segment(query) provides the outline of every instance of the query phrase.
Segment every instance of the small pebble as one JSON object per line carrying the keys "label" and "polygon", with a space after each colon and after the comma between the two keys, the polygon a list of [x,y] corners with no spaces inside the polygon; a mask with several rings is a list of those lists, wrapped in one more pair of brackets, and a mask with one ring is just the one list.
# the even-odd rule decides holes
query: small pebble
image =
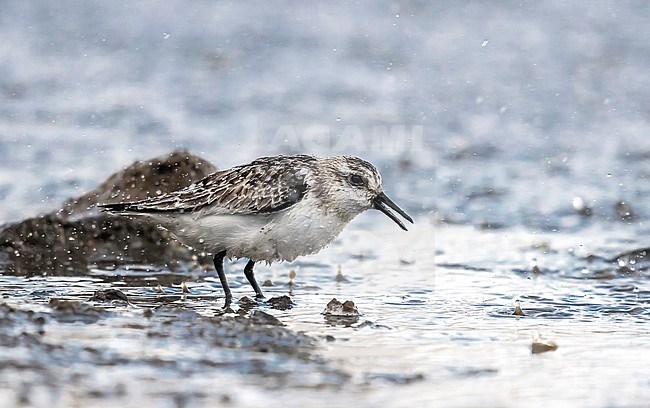
{"label": "small pebble", "polygon": [[331,316],[342,316],[346,317],[353,316],[359,316],[360,314],[353,301],[348,300],[342,303],[335,298],[333,298],[326,306],[325,310],[321,313],[324,315]]}
{"label": "small pebble", "polygon": [[109,302],[118,300],[123,301],[128,303],[128,298],[124,293],[119,290],[115,289],[108,289],[104,290],[99,290],[95,291],[93,295],[89,300],[92,301]]}
{"label": "small pebble", "polygon": [[532,354],[538,354],[557,350],[558,346],[555,342],[541,339],[536,339],[538,340],[534,340],[531,346],[531,350]]}
{"label": "small pebble", "polygon": [[271,306],[271,308],[279,310],[290,310],[293,306],[293,302],[289,296],[284,295],[282,296],[275,297],[268,299],[266,303]]}
{"label": "small pebble", "polygon": [[526,315],[523,311],[520,306],[520,302],[521,301],[517,300],[515,302],[515,311],[511,314],[519,316],[524,316]]}

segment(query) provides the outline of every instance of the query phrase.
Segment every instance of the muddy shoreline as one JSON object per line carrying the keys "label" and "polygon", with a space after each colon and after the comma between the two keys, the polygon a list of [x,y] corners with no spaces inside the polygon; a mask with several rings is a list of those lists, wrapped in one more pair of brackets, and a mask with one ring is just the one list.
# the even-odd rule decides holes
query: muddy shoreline
{"label": "muddy shoreline", "polygon": [[[68,388],[85,380],[65,369],[70,364],[90,370],[102,371],[102,367],[137,367],[190,376],[224,371],[264,378],[265,387],[340,387],[350,375],[331,367],[317,355],[319,340],[301,332],[294,332],[263,309],[287,310],[293,306],[289,296],[275,296],[261,303],[244,296],[233,308],[223,309],[223,299],[217,286],[213,294],[193,295],[184,283],[203,274],[201,264],[211,267],[208,259],[175,241],[170,234],[142,221],[100,213],[96,209],[96,203],[143,198],[152,191],[163,192],[183,187],[215,170],[213,165],[185,150],[142,162],[137,162],[110,177],[91,192],[65,202],[61,208],[39,217],[5,226],[0,235],[3,253],[3,276],[21,276],[26,279],[51,276],[88,278],[91,269],[110,270],[125,268],[142,272],[130,278],[105,279],[90,296],[68,294],[47,286],[15,299],[6,287],[0,305],[0,345],[4,349],[0,362],[3,372],[25,380],[20,383],[14,404],[29,405],[39,402],[38,395]],[[151,353],[144,351],[139,356],[123,357],[100,346],[135,330],[142,345],[155,343]],[[85,388],[82,398],[87,403],[98,400],[117,401],[127,396],[128,385],[118,382],[107,389],[100,387]],[[178,406],[216,399],[225,403],[233,399],[228,393],[188,395],[176,390],[159,394],[159,399],[172,401]],[[192,357],[170,358],[156,352],[181,340],[189,350],[221,350],[212,354],[197,351]],[[78,330],[80,325],[86,330],[98,333],[96,338],[61,339],[61,332]],[[137,289],[127,295],[119,289],[125,285]],[[195,305],[197,301],[207,305],[198,313]],[[296,369],[309,371],[309,376],[298,376]],[[164,269],[169,273],[155,274]],[[180,286],[180,292],[171,289]]]}

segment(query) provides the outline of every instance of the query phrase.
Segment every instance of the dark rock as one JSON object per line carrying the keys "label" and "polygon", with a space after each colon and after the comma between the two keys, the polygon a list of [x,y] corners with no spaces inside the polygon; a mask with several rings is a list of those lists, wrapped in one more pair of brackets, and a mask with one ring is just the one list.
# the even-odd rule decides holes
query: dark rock
{"label": "dark rock", "polygon": [[281,322],[275,317],[265,312],[258,310],[254,310],[251,314],[249,318],[250,322],[254,324],[260,325],[283,326],[283,323]]}
{"label": "dark rock", "polygon": [[192,251],[174,239],[170,233],[142,220],[99,213],[95,204],[123,200],[134,200],[184,187],[214,171],[215,167],[203,159],[186,152],[175,152],[167,156],[157,158],[144,162],[137,162],[122,171],[111,176],[97,188],[81,197],[66,201],[61,209],[45,215],[9,225],[0,232],[0,251],[7,257],[5,273],[30,276],[38,274],[76,275],[87,272],[88,264],[121,264],[135,261],[160,265],[173,265],[178,262],[194,260]]}
{"label": "dark rock", "polygon": [[97,213],[96,203],[113,203],[131,201],[135,201],[181,189],[217,170],[215,166],[208,161],[192,154],[187,151],[174,151],[168,155],[157,157],[147,161],[137,161],[123,170],[110,176],[96,188],[81,197],[67,200],[58,213],[64,218],[77,218],[81,215]]}
{"label": "dark rock", "polygon": [[80,301],[51,298],[49,304],[52,309],[52,317],[61,322],[70,322],[93,323],[100,319],[101,317],[110,315],[109,312],[92,306]]}
{"label": "dark rock", "polygon": [[535,339],[531,345],[531,354],[539,354],[551,351],[557,350],[558,346],[555,342],[549,340]]}
{"label": "dark rock", "polygon": [[292,308],[294,304],[289,296],[283,295],[284,296],[274,297],[268,300],[267,303],[268,304],[274,309],[281,310],[288,310]]}
{"label": "dark rock", "polygon": [[341,316],[345,317],[354,316],[358,316],[360,315],[353,301],[348,300],[342,303],[335,298],[333,298],[326,306],[325,310],[321,313],[324,315],[333,316]]}
{"label": "dark rock", "polygon": [[353,302],[349,300],[342,303],[335,298],[333,298],[326,306],[325,310],[321,313],[325,316],[325,321],[332,326],[338,326],[351,327],[355,324],[358,323],[360,314]]}
{"label": "dark rock", "polygon": [[398,384],[402,385],[409,384],[422,381],[426,379],[424,375],[420,373],[413,374],[411,375],[395,373],[366,373],[365,376],[366,380],[374,382],[376,381],[380,381],[393,384]]}
{"label": "dark rock", "polygon": [[250,297],[246,296],[244,296],[239,299],[239,306],[242,308],[246,309],[250,309],[258,305],[258,302],[254,299]]}
{"label": "dark rock", "polygon": [[375,329],[391,329],[387,326],[375,323],[371,321],[366,320],[355,327],[358,329],[366,328]]}
{"label": "dark rock", "polygon": [[129,303],[127,296],[121,291],[116,289],[108,289],[104,290],[97,290],[89,300],[91,301],[108,302],[117,301],[121,301]]}
{"label": "dark rock", "polygon": [[512,315],[522,316],[526,316],[526,315],[522,309],[521,310],[520,301],[518,300],[516,301],[515,302],[515,309]]}

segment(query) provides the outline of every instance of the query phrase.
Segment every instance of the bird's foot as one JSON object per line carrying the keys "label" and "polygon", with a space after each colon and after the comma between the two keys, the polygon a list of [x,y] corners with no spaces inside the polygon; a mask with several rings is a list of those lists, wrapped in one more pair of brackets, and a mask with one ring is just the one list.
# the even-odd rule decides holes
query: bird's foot
{"label": "bird's foot", "polygon": [[230,309],[230,307],[232,303],[232,295],[230,294],[228,295],[226,295],[223,309],[226,310]]}

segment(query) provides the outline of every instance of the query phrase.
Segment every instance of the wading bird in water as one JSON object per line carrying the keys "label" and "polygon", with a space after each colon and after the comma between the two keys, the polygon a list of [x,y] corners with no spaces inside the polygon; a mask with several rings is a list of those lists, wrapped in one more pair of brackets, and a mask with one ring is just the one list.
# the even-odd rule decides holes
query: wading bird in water
{"label": "wading bird in water", "polygon": [[333,241],[353,218],[368,209],[377,209],[385,214],[406,231],[405,225],[393,211],[413,224],[413,219],[385,195],[381,185],[381,177],[376,168],[367,161],[352,156],[319,157],[308,155],[282,156],[259,158],[251,163],[216,172],[183,189],[140,201],[99,205],[103,210],[129,216],[142,216],[168,230],[186,245],[213,255],[213,261],[225,294],[227,307],[233,297],[224,272],[223,261],[225,257],[250,259],[243,270],[257,297],[262,298],[263,294],[254,276],[253,268],[256,262],[291,261],[303,255],[316,253]]}

